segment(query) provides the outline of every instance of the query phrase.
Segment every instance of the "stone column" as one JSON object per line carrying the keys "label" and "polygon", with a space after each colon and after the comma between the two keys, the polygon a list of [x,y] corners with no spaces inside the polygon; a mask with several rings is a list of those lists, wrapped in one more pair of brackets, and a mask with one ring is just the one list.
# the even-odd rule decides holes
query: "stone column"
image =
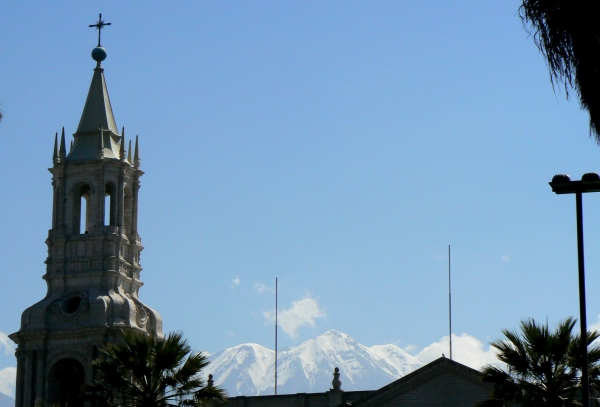
{"label": "stone column", "polygon": [[[115,196],[117,208],[117,225],[122,228],[124,225],[124,194],[125,196],[124,190],[125,186],[124,177],[124,170],[125,169],[121,168],[119,177],[119,181],[116,193],[116,198]],[[123,233],[122,229],[119,234]]]}
{"label": "stone column", "polygon": [[58,227],[59,207],[59,197],[61,189],[59,185],[58,178],[54,172],[53,175],[53,179],[52,183],[53,187],[53,200],[52,223],[52,229],[56,232]]}
{"label": "stone column", "polygon": [[42,400],[45,396],[44,391],[45,373],[44,375],[45,367],[45,351],[37,351],[37,355],[36,362],[37,366],[36,373],[36,382],[34,384],[36,391],[36,398],[41,398]]}
{"label": "stone column", "polygon": [[16,353],[17,365],[17,373],[15,395],[15,407],[23,407],[24,385],[24,380],[25,358],[25,351],[17,349]]}
{"label": "stone column", "polygon": [[[33,351],[28,349],[25,353],[25,366],[23,378],[23,384],[25,388],[32,389],[33,371],[34,368],[33,363]],[[22,406],[25,407],[34,407],[34,401],[32,392],[24,392]]]}
{"label": "stone column", "polygon": [[132,187],[132,191],[133,195],[131,213],[132,211],[132,230],[131,230],[133,238],[133,242],[137,242],[137,234],[138,230],[137,226],[138,222],[138,195],[140,186],[139,184],[138,175],[136,174]]}

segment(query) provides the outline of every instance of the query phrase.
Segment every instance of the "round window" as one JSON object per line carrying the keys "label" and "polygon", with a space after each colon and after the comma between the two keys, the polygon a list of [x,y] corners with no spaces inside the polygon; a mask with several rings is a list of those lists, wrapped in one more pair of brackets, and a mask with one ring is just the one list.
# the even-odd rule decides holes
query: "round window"
{"label": "round window", "polygon": [[79,308],[82,300],[81,297],[77,296],[73,296],[66,299],[62,301],[61,306],[61,310],[64,314],[68,315],[73,314],[78,311]]}

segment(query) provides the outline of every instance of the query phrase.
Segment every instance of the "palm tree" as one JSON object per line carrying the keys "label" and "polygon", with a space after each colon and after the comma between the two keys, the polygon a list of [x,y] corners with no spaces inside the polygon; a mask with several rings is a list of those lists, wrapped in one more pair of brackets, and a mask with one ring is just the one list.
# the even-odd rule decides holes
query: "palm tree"
{"label": "palm tree", "polygon": [[209,363],[206,356],[200,352],[194,352],[182,337],[182,332],[170,333],[164,339],[129,331],[124,333],[124,344],[110,344],[101,349],[99,358],[94,361],[93,365],[98,373],[97,379],[86,388],[87,398],[102,402],[107,406],[140,407],[166,407],[170,406],[191,407],[206,405],[206,403],[221,404],[225,401],[225,393],[221,388],[213,386],[211,382],[207,384],[201,379],[200,374]]}
{"label": "palm tree", "polygon": [[[520,406],[558,406],[563,407],[581,405],[580,379],[581,363],[581,341],[579,336],[572,333],[576,320],[572,317],[560,322],[554,331],[550,331],[547,324],[541,325],[530,319],[521,321],[521,331],[502,330],[505,338],[491,342],[491,346],[496,349],[498,358],[507,368],[489,365],[482,369],[481,381],[494,384],[490,399],[477,404],[481,407]],[[591,389],[597,389],[600,382],[600,372],[598,364],[600,360],[600,347],[596,346],[588,347],[588,358]],[[597,331],[588,332],[588,340],[590,344],[600,336]]]}
{"label": "palm tree", "polygon": [[564,84],[567,99],[569,97],[568,88],[575,89],[579,97],[581,107],[588,111],[590,120],[590,133],[600,145],[600,3],[596,0],[523,0],[519,10],[519,15],[527,31],[532,34],[536,45],[545,58],[550,72],[550,77],[554,88],[556,82]]}

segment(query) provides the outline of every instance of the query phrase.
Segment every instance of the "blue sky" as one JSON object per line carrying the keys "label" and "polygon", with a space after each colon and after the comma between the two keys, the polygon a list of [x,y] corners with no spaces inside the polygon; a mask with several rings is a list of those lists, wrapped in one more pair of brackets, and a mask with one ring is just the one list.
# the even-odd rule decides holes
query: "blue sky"
{"label": "blue sky", "polygon": [[[76,130],[94,68],[90,53],[98,38],[91,28],[100,11],[111,26],[102,32],[108,58],[103,64],[117,126],[125,126],[129,138],[139,133],[144,174],[140,196],[140,233],[144,243],[141,299],[161,313],[166,331],[182,330],[194,347],[212,352],[244,342],[273,344],[272,312],[274,279],[280,278],[280,307],[288,312],[287,331],[280,334],[280,347],[291,346],[332,328],[345,332],[367,345],[393,342],[420,350],[447,335],[447,244],[453,245],[453,332],[470,334],[485,343],[500,336],[501,329],[516,327],[522,318],[532,317],[554,323],[578,312],[574,196],[555,196],[547,184],[555,173],[567,173],[576,179],[586,172],[600,170],[598,145],[588,136],[587,117],[575,100],[565,101],[564,91],[554,95],[544,61],[517,17],[518,1],[488,2],[474,1],[262,2],[8,2],[0,15],[0,104],[5,116],[0,126],[0,214],[4,231],[0,235],[0,286],[2,290],[0,333],[18,331],[21,311],[44,297],[45,241],[51,220],[50,168],[54,134],[64,126],[68,135]],[[597,321],[600,305],[595,293],[600,290],[600,194],[584,197],[589,322]],[[12,354],[0,355],[0,369],[16,365]]]}

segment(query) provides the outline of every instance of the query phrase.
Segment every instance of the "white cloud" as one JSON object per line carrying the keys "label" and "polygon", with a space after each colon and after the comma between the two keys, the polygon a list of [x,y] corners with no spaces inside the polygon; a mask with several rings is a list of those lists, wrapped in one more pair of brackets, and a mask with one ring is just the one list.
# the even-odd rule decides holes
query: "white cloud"
{"label": "white cloud", "polygon": [[511,256],[509,255],[503,255],[501,258],[502,261],[505,262],[510,262],[511,258]]}
{"label": "white cloud", "polygon": [[8,336],[8,335],[2,332],[0,332],[0,348],[4,348],[4,352],[7,356],[8,355],[14,354],[16,345],[15,344]]}
{"label": "white cloud", "polygon": [[600,316],[599,314],[597,321],[588,326],[588,331],[600,331]]}
{"label": "white cloud", "polygon": [[240,276],[235,276],[237,277],[232,280],[233,285],[238,286],[240,285],[241,281],[239,277]]}
{"label": "white cloud", "polygon": [[262,294],[266,292],[271,292],[271,293],[275,291],[274,288],[268,287],[262,283],[258,282],[254,284],[254,291],[255,291],[260,294]]}
{"label": "white cloud", "polygon": [[589,326],[588,327],[588,331],[600,331],[600,320],[595,322]]}
{"label": "white cloud", "polygon": [[14,398],[15,396],[16,372],[16,367],[8,367],[0,370],[0,392],[4,394]]}
{"label": "white cloud", "polygon": [[405,345],[404,350],[407,352],[411,354],[413,354],[417,349],[416,345],[410,344],[406,346]]}
{"label": "white cloud", "polygon": [[[287,334],[294,340],[297,336],[297,332],[300,327],[308,326],[313,327],[316,325],[315,320],[326,316],[325,312],[319,308],[317,300],[309,297],[301,300],[292,302],[292,307],[278,312],[278,324],[283,330]],[[263,313],[264,317],[270,322],[274,322],[275,318],[275,309]]]}
{"label": "white cloud", "polygon": [[[453,360],[475,369],[479,369],[488,364],[499,364],[496,354],[489,346],[485,349],[483,343],[473,336],[463,333],[461,336],[452,334]],[[430,345],[425,348],[415,356],[421,361],[426,364],[442,356],[443,352],[449,359],[449,336],[444,336],[441,340]]]}

